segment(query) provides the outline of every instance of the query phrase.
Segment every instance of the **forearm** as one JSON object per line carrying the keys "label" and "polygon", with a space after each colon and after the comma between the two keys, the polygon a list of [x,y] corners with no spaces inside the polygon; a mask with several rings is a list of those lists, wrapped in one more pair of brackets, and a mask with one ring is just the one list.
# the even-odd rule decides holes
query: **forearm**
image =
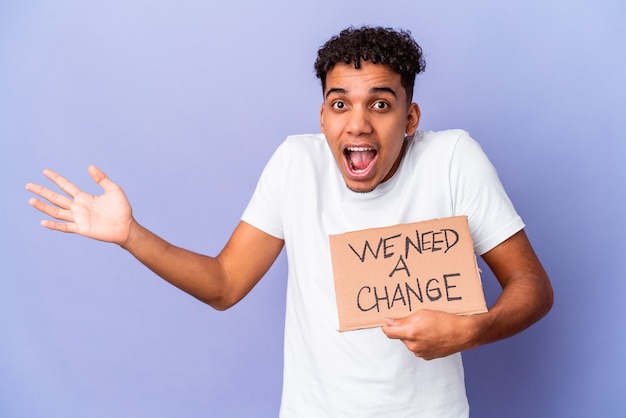
{"label": "forearm", "polygon": [[142,263],[159,276],[168,282],[193,296],[217,309],[224,309],[232,305],[232,302],[225,302],[230,291],[229,279],[219,259],[195,253],[172,245],[133,220],[127,241],[121,245]]}
{"label": "forearm", "polygon": [[552,288],[547,278],[532,274],[527,274],[510,280],[498,299],[487,313],[468,317],[472,324],[472,337],[469,344],[471,348],[490,343],[510,337],[526,329],[546,315],[552,306],[553,300]]}
{"label": "forearm", "polygon": [[227,309],[243,298],[264,275],[276,259],[284,244],[283,240],[270,235],[244,222],[239,223],[222,251],[215,258],[199,254],[171,245],[133,220],[127,240],[121,245],[145,265],[165,280],[218,310]]}
{"label": "forearm", "polygon": [[486,314],[475,316],[475,327],[474,344],[481,345],[509,337],[524,330],[547,314],[553,303],[553,293],[549,278],[534,251],[523,229],[501,244],[482,256],[502,286],[502,293],[496,302]]}

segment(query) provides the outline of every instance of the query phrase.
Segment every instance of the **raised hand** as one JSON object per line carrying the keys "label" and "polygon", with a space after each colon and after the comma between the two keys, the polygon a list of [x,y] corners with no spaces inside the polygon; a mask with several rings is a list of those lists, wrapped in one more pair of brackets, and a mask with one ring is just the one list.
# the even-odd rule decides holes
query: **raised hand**
{"label": "raised hand", "polygon": [[131,207],[125,194],[121,187],[111,181],[106,174],[92,164],[88,170],[93,180],[103,188],[104,194],[96,196],[83,192],[73,184],[52,170],[47,169],[42,173],[70,197],[54,192],[38,184],[28,183],[25,188],[51,203],[49,204],[36,198],[31,198],[28,203],[35,208],[57,220],[42,220],[41,225],[52,230],[70,233],[75,233],[98,240],[123,245],[128,239],[133,221]]}

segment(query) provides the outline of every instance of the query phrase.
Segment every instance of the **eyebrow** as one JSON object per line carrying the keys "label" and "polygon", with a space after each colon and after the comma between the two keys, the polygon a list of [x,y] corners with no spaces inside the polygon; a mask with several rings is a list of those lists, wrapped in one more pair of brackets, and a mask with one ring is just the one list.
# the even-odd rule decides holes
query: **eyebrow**
{"label": "eyebrow", "polygon": [[388,87],[375,87],[370,89],[370,93],[381,93],[386,92],[392,94],[397,100],[397,95],[395,91],[392,88]]}
{"label": "eyebrow", "polygon": [[[374,87],[369,90],[370,95],[371,94],[382,93],[388,93],[392,94],[397,100],[397,95],[395,91],[391,88],[389,87]],[[325,97],[328,98],[329,95],[334,94],[347,94],[348,92],[349,91],[343,88],[330,88],[326,93]]]}
{"label": "eyebrow", "polygon": [[334,93],[337,94],[346,94],[347,92],[347,90],[342,88],[330,88],[326,93],[325,97],[328,98],[328,96]]}

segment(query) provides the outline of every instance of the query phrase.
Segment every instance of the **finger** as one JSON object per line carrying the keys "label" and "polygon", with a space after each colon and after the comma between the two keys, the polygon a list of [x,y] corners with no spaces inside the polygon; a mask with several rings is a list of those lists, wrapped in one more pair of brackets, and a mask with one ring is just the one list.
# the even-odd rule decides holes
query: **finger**
{"label": "finger", "polygon": [[72,222],[73,218],[69,210],[61,209],[57,207],[47,204],[35,198],[31,198],[29,201],[29,204],[38,210],[56,219]]}
{"label": "finger", "polygon": [[112,182],[104,172],[94,165],[90,165],[88,169],[89,173],[92,178],[105,192],[113,189],[117,189],[119,187],[113,182]]}
{"label": "finger", "polygon": [[72,183],[57,173],[49,169],[45,169],[43,173],[48,178],[62,189],[66,193],[70,196],[73,197],[80,193],[80,189]]}
{"label": "finger", "polygon": [[[55,205],[64,209],[69,209],[72,202],[65,196],[58,193],[52,191],[38,184],[29,183],[25,186],[27,190],[47,200],[51,203]],[[34,206],[37,207],[39,210],[39,206]]]}
{"label": "finger", "polygon": [[67,223],[57,222],[49,220],[42,220],[40,224],[42,226],[52,230],[68,233],[77,233],[77,228],[76,224],[72,223]]}

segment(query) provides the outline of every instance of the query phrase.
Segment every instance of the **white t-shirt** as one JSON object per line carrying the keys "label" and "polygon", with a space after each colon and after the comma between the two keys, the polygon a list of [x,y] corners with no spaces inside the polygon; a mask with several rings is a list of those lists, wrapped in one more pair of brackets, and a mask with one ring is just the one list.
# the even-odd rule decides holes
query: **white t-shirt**
{"label": "white t-shirt", "polygon": [[493,167],[477,143],[463,130],[437,132],[417,132],[408,142],[404,156],[395,175],[369,193],[356,193],[347,189],[323,134],[290,136],[277,150],[265,168],[252,198],[242,217],[244,221],[284,241],[288,259],[288,283],[286,313],[284,375],[281,417],[467,417],[468,413],[461,354],[430,361],[416,358],[399,340],[389,340],[379,328],[351,331],[340,334],[328,235],[458,215],[467,215],[477,254],[483,254],[523,228],[523,223],[506,194]]}

